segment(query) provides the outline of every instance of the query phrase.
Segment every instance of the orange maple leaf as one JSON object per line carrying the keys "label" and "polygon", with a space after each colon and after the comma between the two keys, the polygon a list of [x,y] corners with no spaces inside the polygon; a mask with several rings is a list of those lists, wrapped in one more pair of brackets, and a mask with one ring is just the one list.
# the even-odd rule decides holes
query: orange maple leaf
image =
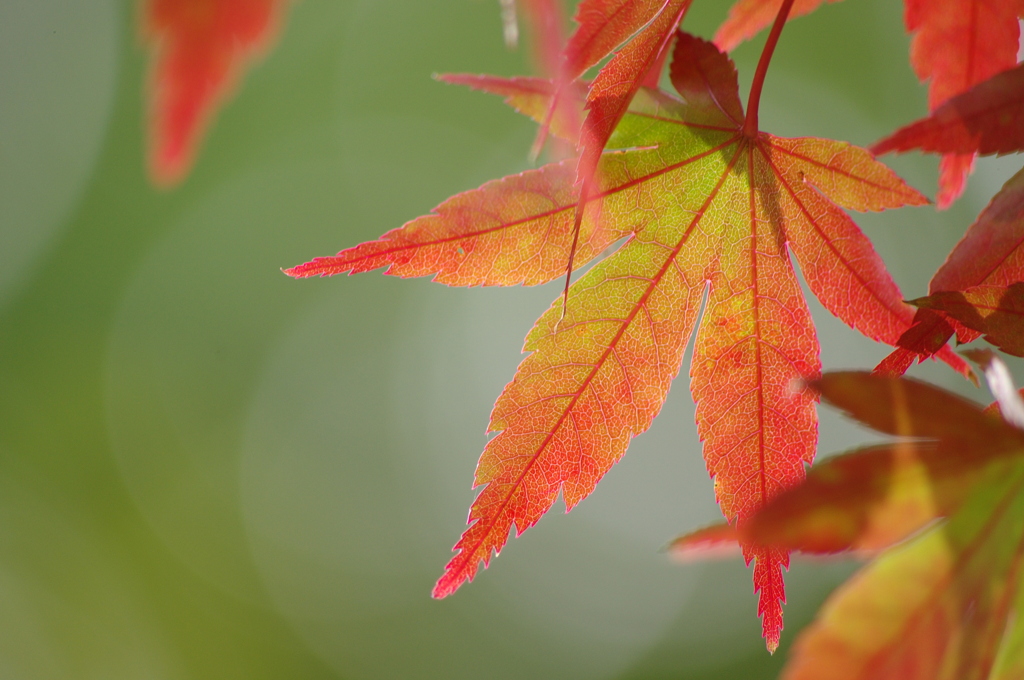
{"label": "orange maple leaf", "polygon": [[[842,209],[873,210],[925,203],[925,199],[864,150],[845,143],[811,138],[785,139],[765,133],[747,134],[734,65],[710,43],[679,33],[671,76],[683,100],[642,88],[609,143],[624,150],[604,153],[581,224],[579,262],[591,260],[624,235],[629,239],[572,286],[564,316],[557,301],[526,338],[527,356],[495,405],[489,429],[500,433],[485,447],[474,482],[484,486],[470,511],[470,523],[433,594],[440,598],[453,592],[504,546],[513,525],[520,534],[538,521],[561,493],[569,510],[587,495],[659,411],[704,304],[691,370],[699,433],[722,511],[729,522],[742,522],[778,492],[799,481],[816,448],[814,397],[793,388],[794,382],[819,373],[818,342],[788,254],[792,246],[810,288],[830,311],[869,337],[892,344],[909,327],[913,314],[868,241]],[[505,285],[542,283],[563,274],[578,196],[571,167],[563,162],[494,182],[446,201],[434,212],[369,243],[287,270],[294,277],[360,272],[386,266],[389,275],[433,277],[450,285]],[[766,640],[774,650],[782,624],[784,551],[748,545]],[[529,80],[503,81],[506,95],[537,113],[544,91]]]}
{"label": "orange maple leaf", "polygon": [[142,28],[153,54],[149,90],[149,172],[158,185],[169,186],[180,182],[190,170],[198,147],[216,111],[231,94],[246,66],[269,46],[275,35],[288,0],[147,0],[142,11]]}

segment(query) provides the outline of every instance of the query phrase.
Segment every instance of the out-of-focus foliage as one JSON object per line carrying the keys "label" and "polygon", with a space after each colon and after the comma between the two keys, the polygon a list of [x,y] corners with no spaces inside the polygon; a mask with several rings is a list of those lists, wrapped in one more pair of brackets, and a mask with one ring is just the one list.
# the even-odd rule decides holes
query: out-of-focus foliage
{"label": "out-of-focus foliage", "polygon": [[[522,171],[536,129],[494,101],[436,83],[432,72],[525,73],[527,50],[505,50],[496,2],[454,0],[449,7],[405,0],[303,0],[291,6],[275,44],[221,108],[188,177],[171,192],[154,191],[144,170],[150,49],[140,35],[141,5],[133,0],[13,0],[0,2],[0,543],[0,675],[29,679],[310,679],[477,678],[484,666],[490,678],[772,678],[784,657],[765,658],[743,564],[675,567],[657,550],[680,525],[704,525],[720,515],[698,451],[691,399],[677,387],[655,423],[585,505],[537,526],[490,578],[439,604],[426,596],[472,501],[471,472],[492,400],[514,371],[521,338],[559,289],[441,291],[427,284],[358,277],[340,286],[302,286],[281,275],[280,268],[338,243],[364,241],[490,178]],[[786,28],[761,104],[761,125],[783,136],[809,134],[866,144],[923,115],[926,93],[908,68],[899,6],[883,0],[829,4]],[[858,218],[904,290],[915,295],[1009,173],[1006,163],[982,161],[965,198],[938,217],[928,207]],[[794,561],[782,650],[850,565],[809,565]],[[825,367],[872,366],[883,352],[839,323],[810,300]],[[705,0],[689,9],[688,30],[708,38],[725,17],[726,6]],[[913,187],[934,186],[934,161],[909,155],[892,160]],[[848,447],[864,434],[824,412],[822,450]],[[756,42],[735,48],[741,92],[746,92],[759,51]],[[816,91],[814,108],[801,105],[806,88]]]}
{"label": "out-of-focus foliage", "polygon": [[855,372],[827,374],[810,385],[822,398],[868,426],[901,438],[893,443],[857,450],[826,461],[812,469],[804,482],[782,493],[744,525],[707,528],[676,540],[671,548],[680,555],[737,540],[807,553],[832,553],[852,549],[877,557],[831,596],[813,624],[801,633],[782,676],[785,680],[950,679],[1016,678],[1024,669],[1019,621],[1024,557],[1024,429],[1024,402],[1013,386],[1006,366],[989,351],[976,350],[1001,411],[987,409],[921,382]]}

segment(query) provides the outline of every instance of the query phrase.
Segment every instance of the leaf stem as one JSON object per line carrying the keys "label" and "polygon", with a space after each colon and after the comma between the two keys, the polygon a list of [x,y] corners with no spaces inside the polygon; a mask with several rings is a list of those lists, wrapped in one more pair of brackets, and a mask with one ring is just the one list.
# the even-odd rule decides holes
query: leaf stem
{"label": "leaf stem", "polygon": [[565,317],[567,310],[569,291],[573,270],[575,254],[577,250],[578,242],[583,218],[586,205],[590,192],[590,180],[584,180],[581,187],[581,191],[575,214],[573,233],[573,239],[568,259],[565,278],[565,284],[562,299],[562,310],[559,322]]}
{"label": "leaf stem", "polygon": [[750,138],[755,138],[759,131],[758,122],[758,110],[760,98],[766,73],[780,35],[790,12],[794,0],[783,0],[762,52],[755,73],[748,99],[748,108],[743,130],[744,135]]}

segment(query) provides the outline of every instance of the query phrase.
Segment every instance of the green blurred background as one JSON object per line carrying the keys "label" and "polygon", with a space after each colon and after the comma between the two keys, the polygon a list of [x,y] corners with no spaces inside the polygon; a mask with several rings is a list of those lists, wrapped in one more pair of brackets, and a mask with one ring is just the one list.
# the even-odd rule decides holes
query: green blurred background
{"label": "green blurred background", "polygon": [[[128,0],[4,0],[0,5],[0,679],[505,679],[772,678],[797,632],[854,564],[794,561],[782,652],[769,658],[760,639],[749,573],[740,561],[675,565],[659,550],[672,537],[720,517],[701,457],[685,377],[679,380],[659,419],[584,503],[569,516],[556,509],[458,594],[438,603],[428,595],[464,525],[490,407],[519,362],[522,339],[560,287],[459,290],[377,275],[294,282],[279,270],[369,239],[429,210],[449,195],[526,168],[534,127],[494,98],[434,82],[432,72],[528,73],[528,51],[504,48],[497,0],[303,0],[292,7],[277,48],[252,70],[214,125],[191,176],[173,192],[153,190],[143,171],[142,89],[148,61],[135,24],[138,7]],[[908,67],[900,6],[891,0],[859,0],[827,6],[789,25],[772,65],[761,109],[762,128],[779,134],[827,136],[867,144],[924,112],[925,92]],[[1015,165],[1005,159],[981,162],[965,197],[946,213],[926,207],[858,218],[909,297],[924,294],[928,277]],[[827,367],[872,367],[887,351],[843,327],[812,301]],[[822,453],[834,452],[874,436],[822,409]],[[934,194],[935,159],[911,156],[888,159],[915,187]],[[698,0],[683,26],[709,37],[727,12],[722,0]],[[764,38],[735,51],[745,93]],[[917,372],[961,391],[971,389],[940,366]]]}

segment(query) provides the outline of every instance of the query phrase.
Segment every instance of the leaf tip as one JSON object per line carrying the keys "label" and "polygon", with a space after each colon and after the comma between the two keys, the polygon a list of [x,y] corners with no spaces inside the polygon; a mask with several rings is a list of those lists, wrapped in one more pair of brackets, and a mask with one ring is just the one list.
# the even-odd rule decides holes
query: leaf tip
{"label": "leaf tip", "polygon": [[458,586],[452,586],[448,581],[446,573],[435,585],[431,593],[432,598],[438,600],[443,599],[454,593]]}
{"label": "leaf tip", "polygon": [[289,268],[281,268],[281,271],[288,276],[294,278],[305,278],[310,275],[306,272],[306,264],[299,265]]}
{"label": "leaf tip", "polygon": [[456,568],[455,565],[461,554],[455,557],[447,566],[443,574],[438,580],[432,590],[431,595],[433,599],[443,599],[453,594],[460,588],[462,584],[468,581],[472,581],[473,575],[467,573],[465,569]]}

